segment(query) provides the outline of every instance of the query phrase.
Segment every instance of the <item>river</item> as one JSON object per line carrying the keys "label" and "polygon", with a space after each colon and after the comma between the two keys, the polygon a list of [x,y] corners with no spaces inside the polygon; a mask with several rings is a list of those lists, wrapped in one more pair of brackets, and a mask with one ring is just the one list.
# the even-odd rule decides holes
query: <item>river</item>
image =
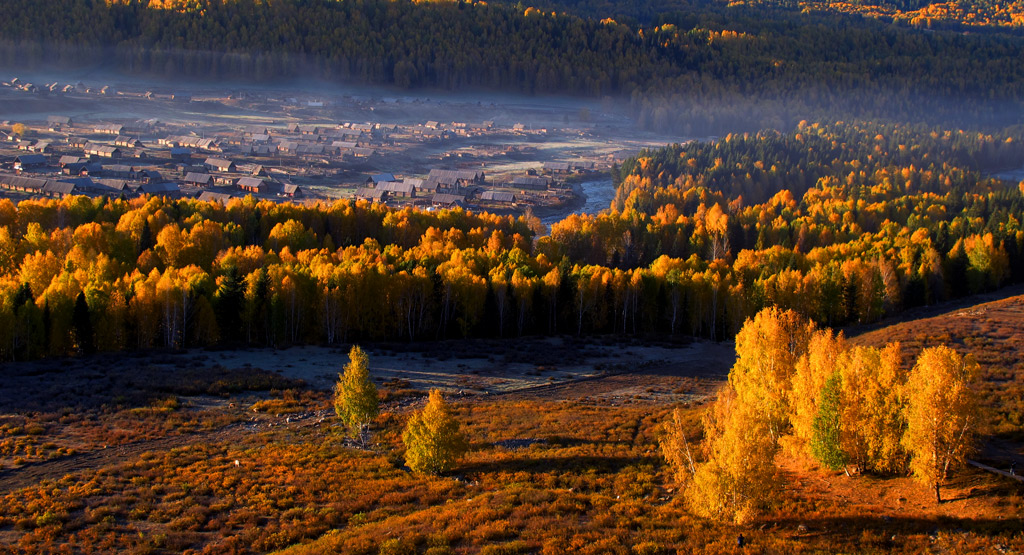
{"label": "river", "polygon": [[550,227],[554,223],[560,221],[571,214],[595,214],[603,210],[608,209],[615,195],[615,190],[610,176],[599,179],[579,183],[585,198],[583,205],[577,208],[568,210],[542,218],[541,222]]}
{"label": "river", "polygon": [[1024,168],[1017,168],[1019,169],[1003,171],[998,173],[991,174],[993,176],[1007,181],[1014,182],[1019,182],[1024,181]]}

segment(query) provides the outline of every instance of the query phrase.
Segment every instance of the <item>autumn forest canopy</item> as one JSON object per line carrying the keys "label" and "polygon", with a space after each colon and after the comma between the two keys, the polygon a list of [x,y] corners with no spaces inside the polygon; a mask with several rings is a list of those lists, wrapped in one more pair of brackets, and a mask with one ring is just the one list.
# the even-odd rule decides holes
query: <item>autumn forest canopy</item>
{"label": "autumn forest canopy", "polygon": [[0,352],[6,360],[105,350],[227,344],[277,346],[310,343],[559,334],[670,332],[722,339],[734,334],[745,320],[767,306],[792,308],[827,326],[871,322],[904,309],[989,290],[1024,279],[1024,232],[1021,228],[1022,195],[1019,185],[984,176],[981,169],[1024,164],[1024,137],[1019,129],[991,135],[902,125],[802,123],[789,133],[767,132],[647,151],[618,169],[618,194],[609,210],[599,215],[571,216],[553,225],[548,236],[534,218],[469,213],[460,209],[425,212],[350,201],[304,206],[245,198],[223,204],[159,197],[0,201]]}
{"label": "autumn forest canopy", "polygon": [[790,127],[801,119],[887,118],[974,127],[1019,122],[1024,80],[1022,40],[1014,25],[986,27],[971,34],[821,11],[807,13],[779,4],[728,6],[715,2],[663,1],[642,9],[623,3],[542,3],[542,9],[519,3],[418,2],[370,0],[337,1],[185,0],[120,1],[66,0],[11,0],[0,4],[0,62],[10,68],[48,66],[65,69],[108,65],[111,70],[168,78],[239,79],[270,83],[311,77],[344,84],[365,84],[464,92],[468,90],[577,95],[628,99],[630,111],[643,126],[685,135]]}

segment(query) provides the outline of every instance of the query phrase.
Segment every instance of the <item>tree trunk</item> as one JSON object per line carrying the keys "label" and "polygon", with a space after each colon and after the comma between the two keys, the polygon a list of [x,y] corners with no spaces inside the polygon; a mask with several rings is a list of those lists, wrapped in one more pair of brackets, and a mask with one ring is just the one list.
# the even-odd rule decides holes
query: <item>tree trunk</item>
{"label": "tree trunk", "polygon": [[936,501],[937,503],[941,503],[942,501],[940,493],[940,486],[938,482],[937,481],[934,487],[935,487],[935,491]]}

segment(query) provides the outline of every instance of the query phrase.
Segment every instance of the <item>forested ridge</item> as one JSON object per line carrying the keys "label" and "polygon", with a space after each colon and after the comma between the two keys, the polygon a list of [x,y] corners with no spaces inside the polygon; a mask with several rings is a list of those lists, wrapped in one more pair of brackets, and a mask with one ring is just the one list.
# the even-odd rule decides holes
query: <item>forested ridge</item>
{"label": "forested ridge", "polygon": [[107,63],[122,71],[167,77],[236,78],[266,82],[314,76],[343,83],[381,84],[449,90],[484,89],[520,92],[629,97],[632,109],[645,126],[686,133],[771,127],[784,128],[806,117],[906,118],[937,123],[946,117],[971,126],[1019,121],[1019,100],[1024,94],[1024,39],[1005,33],[968,34],[920,31],[853,18],[753,7],[724,8],[716,4],[694,4],[657,14],[648,24],[626,23],[508,4],[387,2],[379,0],[305,1],[218,0],[101,2],[86,0],[11,0],[0,5],[0,33],[5,45],[0,59],[8,66],[45,63],[63,67]]}
{"label": "forested ridge", "polygon": [[414,339],[532,334],[665,332],[725,339],[764,306],[791,308],[829,325],[872,321],[905,308],[990,289],[1024,278],[1023,200],[1018,185],[982,176],[981,168],[1024,163],[1024,136],[1019,129],[992,135],[909,126],[837,123],[828,125],[803,123],[790,133],[766,132],[645,152],[620,170],[619,193],[610,211],[597,216],[572,216],[552,226],[551,235],[537,238],[537,220],[453,211],[427,213],[348,201],[307,206],[234,198],[227,205],[161,198],[0,201],[0,353],[9,360],[85,351],[220,344],[282,345],[377,339]]}

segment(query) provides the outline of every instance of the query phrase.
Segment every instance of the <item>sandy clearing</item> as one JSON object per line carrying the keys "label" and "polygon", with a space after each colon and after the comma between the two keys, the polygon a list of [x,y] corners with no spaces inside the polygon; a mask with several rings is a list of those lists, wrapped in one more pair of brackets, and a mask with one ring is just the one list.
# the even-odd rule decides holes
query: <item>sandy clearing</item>
{"label": "sandy clearing", "polygon": [[[724,379],[735,357],[732,344],[700,341],[678,346],[635,345],[620,341],[586,342],[570,338],[557,337],[538,339],[480,341],[461,349],[455,341],[426,344],[363,346],[370,356],[371,372],[378,384],[400,379],[409,383],[408,387],[423,390],[436,387],[445,391],[472,394],[504,393],[527,388],[614,373],[656,374]],[[204,363],[221,365],[230,369],[261,368],[274,371],[286,377],[305,380],[313,389],[330,390],[347,361],[347,349],[311,346],[279,350],[257,349],[212,352],[190,351],[185,357],[205,357]],[[164,362],[169,367],[176,363],[173,355]]]}

